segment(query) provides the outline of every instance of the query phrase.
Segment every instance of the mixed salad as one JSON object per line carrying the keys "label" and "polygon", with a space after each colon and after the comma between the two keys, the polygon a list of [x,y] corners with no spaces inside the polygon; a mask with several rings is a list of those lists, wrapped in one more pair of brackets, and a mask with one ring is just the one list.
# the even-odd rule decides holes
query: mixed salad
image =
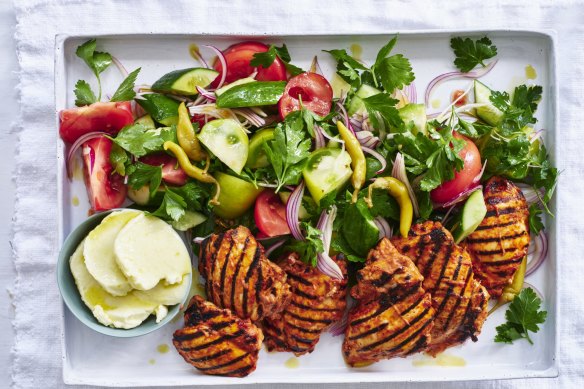
{"label": "mixed salad", "polygon": [[[547,243],[542,216],[551,214],[549,207],[559,172],[551,164],[543,139],[544,129],[536,129],[535,113],[543,91],[538,85],[519,85],[511,93],[493,90],[478,79],[496,69],[497,49],[487,37],[479,39],[456,37],[451,40],[456,70],[440,75],[430,82],[420,103],[410,60],[396,52],[397,35],[379,50],[374,63],[365,63],[343,49],[325,50],[337,63],[337,75],[347,84],[341,96],[335,97],[329,80],[321,73],[316,57],[308,70],[293,65],[286,44],[279,47],[254,41],[237,43],[222,51],[210,45],[203,48],[217,56],[210,65],[195,45],[190,52],[199,62],[196,67],[171,71],[151,84],[137,84],[140,68],[128,72],[112,54],[98,51],[94,38],[79,46],[76,53],[96,75],[97,94],[87,81],[80,80],[75,84],[76,107],[60,111],[60,136],[67,145],[67,166],[70,172],[80,149],[84,164],[85,179],[92,210],[96,212],[131,204],[170,222],[178,230],[189,231],[197,245],[211,233],[242,225],[248,227],[266,248],[267,256],[276,258],[290,251],[298,252],[300,259],[332,277],[344,277],[331,255],[340,251],[349,260],[349,278],[353,277],[381,236],[407,235],[412,223],[428,220],[440,221],[459,242],[475,230],[486,214],[481,185],[492,176],[502,176],[518,184],[530,205],[529,220],[533,248],[524,276],[533,273],[546,257]],[[469,79],[468,89],[454,91],[451,103],[439,112],[430,112],[432,94],[436,86],[454,79]],[[112,96],[104,102],[100,77],[113,63],[126,78]],[[508,322],[499,341],[511,341],[532,325]]]}

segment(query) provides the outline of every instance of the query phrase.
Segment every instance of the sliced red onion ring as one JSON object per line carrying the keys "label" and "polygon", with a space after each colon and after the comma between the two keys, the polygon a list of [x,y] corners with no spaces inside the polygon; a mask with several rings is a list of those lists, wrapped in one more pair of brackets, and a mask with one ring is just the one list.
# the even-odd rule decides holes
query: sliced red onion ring
{"label": "sliced red onion ring", "polygon": [[393,231],[391,227],[388,223],[386,219],[380,216],[378,216],[373,220],[379,230],[379,239],[382,239],[383,237],[390,238],[393,236]]}
{"label": "sliced red onion ring", "polygon": [[375,173],[378,174],[384,171],[387,167],[387,162],[386,160],[381,154],[374,150],[370,148],[363,146],[361,147],[364,152],[369,154],[379,161],[381,164],[381,168]]}
{"label": "sliced red onion ring", "polygon": [[314,125],[315,141],[315,149],[319,149],[324,147],[326,146],[326,142],[321,127],[317,125]]}
{"label": "sliced red onion ring", "polygon": [[531,135],[530,140],[529,138],[530,143],[532,143],[538,140],[542,139],[544,132],[544,131],[542,128]]}
{"label": "sliced red onion ring", "polygon": [[232,110],[235,114],[240,116],[247,120],[250,124],[256,127],[261,127],[265,125],[265,119],[261,117],[256,113],[250,109],[248,108],[237,108]]}
{"label": "sliced red onion ring", "polygon": [[456,197],[449,201],[445,203],[435,203],[434,205],[434,209],[443,208],[447,208],[459,203],[467,199],[474,191],[483,189],[482,185],[478,184],[474,183],[476,184],[471,184],[471,186],[467,189],[456,196]]}
{"label": "sliced red onion ring", "polygon": [[409,98],[411,103],[416,104],[417,104],[417,90],[416,86],[414,82],[413,82],[408,86],[409,88]]}
{"label": "sliced red onion ring", "polygon": [[129,74],[125,67],[123,65],[116,57],[112,55],[111,57],[112,61],[118,69],[124,78],[127,78]]}
{"label": "sliced red onion ring", "polygon": [[402,154],[398,152],[395,159],[393,166],[392,172],[392,176],[402,182],[406,186],[412,205],[415,216],[419,218],[419,205],[413,189],[410,183],[408,178],[405,164],[405,160]]}
{"label": "sliced red onion ring", "polygon": [[333,223],[336,217],[337,211],[337,207],[333,205],[327,214],[327,209],[323,211],[317,224],[317,228],[322,231],[322,238],[324,250],[323,252],[317,255],[317,268],[324,274],[330,277],[342,280],[344,278],[341,270],[334,260],[329,255],[333,229]]}
{"label": "sliced red onion ring", "polygon": [[201,244],[213,234],[209,234],[209,235],[202,237],[195,237],[192,241],[197,244]]}
{"label": "sliced red onion ring", "polygon": [[303,234],[300,228],[299,216],[299,212],[305,187],[304,181],[302,181],[294,190],[291,194],[287,202],[286,211],[286,217],[287,223],[290,229],[293,236],[296,240],[304,241],[305,239]]}
{"label": "sliced red onion ring", "polygon": [[309,69],[309,72],[318,74],[322,76],[324,76],[324,75],[320,66],[316,55],[313,59],[313,60]]}
{"label": "sliced red onion ring", "polygon": [[539,203],[543,197],[545,192],[541,189],[538,190],[531,186],[527,184],[520,183],[516,185],[520,188],[528,204],[531,205],[535,203]]}
{"label": "sliced red onion ring", "polygon": [[530,249],[532,244],[535,247],[532,254],[528,254],[528,261],[525,276],[529,276],[532,274],[540,267],[547,257],[548,251],[548,243],[547,236],[542,230],[531,240]]}
{"label": "sliced red onion ring", "polygon": [[477,79],[482,77],[489,73],[494,67],[499,60],[495,60],[487,65],[486,67],[473,71],[467,73],[459,72],[449,72],[438,76],[431,81],[428,85],[426,89],[425,96],[425,104],[427,108],[429,106],[430,96],[434,88],[438,85],[446,81],[461,78]]}
{"label": "sliced red onion ring", "polygon": [[321,129],[321,132],[323,136],[324,137],[330,141],[333,141],[338,143],[344,145],[345,142],[339,137],[334,137],[330,136],[327,132]]}
{"label": "sliced red onion ring", "polygon": [[209,100],[209,101],[214,102],[216,101],[216,96],[214,93],[210,92],[203,88],[199,86],[196,87],[196,88],[200,96],[202,96]]}
{"label": "sliced red onion ring", "polygon": [[354,134],[355,134],[355,132],[349,120],[349,117],[347,112],[345,108],[341,102],[337,101],[336,105],[338,108],[339,112],[343,118],[344,121],[344,125]]}
{"label": "sliced red onion ring", "polygon": [[221,64],[222,68],[221,77],[216,89],[218,89],[222,87],[225,81],[227,72],[227,64],[224,56],[222,52],[217,47],[210,45],[205,45],[203,46],[209,48],[213,51],[214,51]]}
{"label": "sliced red onion ring", "polygon": [[479,183],[485,170],[487,162],[487,160],[485,160],[482,167],[481,171],[473,178],[472,183],[473,184]]}
{"label": "sliced red onion ring", "polygon": [[329,331],[334,337],[344,334],[346,328],[348,324],[348,317],[349,311],[353,308],[357,301],[349,296],[347,300],[347,305],[342,317],[340,320],[332,324]]}
{"label": "sliced red onion ring", "polygon": [[285,243],[287,239],[285,238],[283,239],[281,239],[269,247],[265,252],[266,257],[269,257],[272,253],[274,251]]}
{"label": "sliced red onion ring", "polygon": [[81,136],[68,148],[66,160],[66,167],[69,180],[72,179],[72,175],[73,173],[72,169],[73,159],[77,150],[86,142],[90,140],[104,136],[105,134],[104,132],[100,132],[94,131],[96,132],[90,132]]}
{"label": "sliced red onion ring", "polygon": [[379,145],[380,141],[380,139],[376,136],[374,136],[372,132],[368,131],[359,131],[355,133],[357,139],[361,145],[370,148],[374,149],[375,148]]}

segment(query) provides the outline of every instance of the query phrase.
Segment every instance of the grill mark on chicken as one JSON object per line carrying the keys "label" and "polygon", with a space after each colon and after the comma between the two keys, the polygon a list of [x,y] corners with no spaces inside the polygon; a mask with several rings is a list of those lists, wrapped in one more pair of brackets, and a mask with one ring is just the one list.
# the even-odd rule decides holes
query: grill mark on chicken
{"label": "grill mark on chicken", "polygon": [[518,264],[522,262],[523,258],[523,257],[520,258],[503,261],[498,261],[482,262],[482,265],[485,266],[493,267],[506,266],[512,264]]}
{"label": "grill mark on chicken", "polygon": [[[433,320],[428,320],[423,326],[405,340],[395,347],[391,349],[390,348],[390,352],[398,351],[399,350],[403,347],[409,343],[419,335],[428,325],[432,324]],[[426,311],[430,309],[428,307]]]}
{"label": "grill mark on chicken", "polygon": [[235,294],[239,272],[241,268],[244,258],[246,257],[248,245],[250,241],[250,237],[248,235],[245,240],[243,249],[239,258],[232,278],[231,293],[231,303],[230,307],[232,312],[236,313],[235,302]]}
{"label": "grill mark on chicken", "polygon": [[230,353],[232,351],[229,349],[225,349],[216,353],[206,356],[199,358],[190,358],[189,361],[194,363],[205,362],[218,358],[222,356]]}
{"label": "grill mark on chicken", "polygon": [[230,256],[233,250],[233,247],[235,243],[235,241],[233,238],[230,242],[228,251],[226,256],[222,267],[220,279],[221,281],[221,298],[222,306],[227,306],[226,302],[225,301],[225,285],[226,273],[229,262]]}
{"label": "grill mark on chicken", "polygon": [[308,286],[312,286],[312,284],[307,280],[293,273],[290,273],[290,272],[286,274],[288,274],[288,278],[291,280],[293,280],[301,284]]}
{"label": "grill mark on chicken", "polygon": [[250,353],[245,353],[240,356],[229,361],[215,366],[206,367],[202,367],[198,369],[201,371],[217,370],[225,367],[230,366],[248,357]]}
{"label": "grill mark on chicken", "polygon": [[312,295],[311,295],[302,291],[303,290],[297,289],[296,288],[295,293],[302,297],[312,300],[316,300],[320,297]]}
{"label": "grill mark on chicken", "polygon": [[193,340],[204,336],[205,334],[204,332],[200,331],[198,332],[187,334],[175,335],[175,339],[182,341]]}
{"label": "grill mark on chicken", "polygon": [[199,351],[205,349],[223,342],[227,340],[236,338],[242,335],[243,335],[243,331],[239,330],[238,331],[232,334],[223,336],[216,339],[210,342],[200,345],[193,347],[187,347],[183,349],[186,351]]}
{"label": "grill mark on chicken", "polygon": [[255,286],[255,296],[257,307],[257,316],[262,318],[263,314],[263,308],[262,304],[260,304],[261,293],[261,289],[263,284],[263,277],[261,264],[260,266],[258,262],[258,265],[256,266],[257,270],[257,278]]}
{"label": "grill mark on chicken", "polygon": [[359,334],[358,335],[350,336],[349,337],[350,340],[356,340],[362,338],[380,331],[381,330],[386,328],[387,327],[387,323],[383,323],[369,330]]}
{"label": "grill mark on chicken", "polygon": [[528,234],[525,230],[521,232],[508,235],[499,236],[486,238],[467,238],[466,241],[468,243],[486,243],[510,240],[522,237]]}
{"label": "grill mark on chicken", "polygon": [[[287,326],[298,330],[303,332],[315,334],[319,334],[323,331],[319,329],[314,329],[304,328],[296,325],[292,323],[287,323]],[[279,330],[278,331],[281,335],[281,331]]]}
{"label": "grill mark on chicken", "polygon": [[246,367],[239,368],[225,373],[220,375],[231,376],[240,376],[238,375],[244,376],[248,374],[252,368],[255,369],[255,366],[244,366]]}
{"label": "grill mark on chicken", "polygon": [[[506,222],[489,225],[480,225],[474,230],[477,231],[486,230],[491,229],[502,228],[510,226],[514,224],[516,222],[512,221],[508,221],[510,222]],[[468,237],[467,240],[468,242]]]}
{"label": "grill mark on chicken", "polygon": [[510,214],[514,213],[518,210],[517,209],[516,207],[508,207],[506,208],[498,209],[487,211],[485,218],[489,218],[494,216],[498,216]]}
{"label": "grill mark on chicken", "polygon": [[258,265],[260,260],[261,254],[259,247],[257,247],[254,255],[253,260],[246,274],[244,284],[244,288],[243,293],[242,302],[244,317],[248,317],[248,298],[249,280],[251,279],[253,272]]}
{"label": "grill mark on chicken", "polygon": [[310,306],[299,303],[295,300],[291,300],[289,305],[292,305],[302,309],[309,310],[325,312],[336,312],[339,310],[335,308],[318,307],[314,306]]}
{"label": "grill mark on chicken", "polygon": [[311,339],[301,338],[293,334],[292,335],[291,337],[295,340],[300,343],[306,344],[310,345],[311,343],[312,345],[313,339]]}
{"label": "grill mark on chicken", "polygon": [[[456,297],[456,302],[454,306],[451,310],[447,318],[447,319],[442,328],[445,330],[448,328],[450,323],[462,300],[462,296],[466,294],[464,293],[469,285],[473,275],[471,271],[469,270],[466,277],[464,285],[461,290],[461,294],[460,292]],[[459,261],[459,263],[458,267],[460,268],[461,262],[463,261]],[[471,306],[470,302],[467,306],[467,308]],[[450,291],[452,289],[449,289],[449,293]]]}
{"label": "grill mark on chicken", "polygon": [[305,321],[313,323],[317,323],[330,324],[334,321],[326,319],[317,319],[305,317],[299,315],[289,311],[287,311],[287,314],[294,318],[299,319],[297,320]]}

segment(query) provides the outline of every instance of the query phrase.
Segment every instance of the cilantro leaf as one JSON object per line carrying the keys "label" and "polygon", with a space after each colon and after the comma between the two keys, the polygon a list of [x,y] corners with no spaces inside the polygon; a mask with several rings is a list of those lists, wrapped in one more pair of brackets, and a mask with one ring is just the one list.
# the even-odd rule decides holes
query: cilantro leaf
{"label": "cilantro leaf", "polygon": [[313,227],[308,222],[301,222],[300,227],[305,233],[305,240],[303,241],[293,239],[286,247],[286,250],[292,251],[297,253],[302,261],[314,267],[317,265],[317,254],[324,252],[324,248],[322,238],[322,231]]}
{"label": "cilantro leaf", "polygon": [[186,208],[187,204],[183,197],[172,189],[166,186],[164,197],[162,202],[160,206],[152,215],[160,217],[164,219],[171,219],[177,221],[181,219],[185,213]]}
{"label": "cilantro leaf", "polygon": [[122,128],[113,141],[118,145],[138,158],[152,152],[161,151],[163,143],[173,137],[175,132],[172,128],[167,128],[149,129],[141,124],[133,124]]}
{"label": "cilantro leaf", "polygon": [[99,90],[99,94],[97,101],[101,100],[101,85],[100,74],[109,67],[112,62],[111,56],[109,53],[96,51],[96,39],[91,39],[78,47],[75,54],[84,61],[93,72],[98,80]]}
{"label": "cilantro leaf", "polygon": [[475,42],[470,38],[455,37],[451,39],[450,45],[453,50],[456,57],[454,61],[455,66],[463,72],[468,72],[475,68],[479,64],[486,67],[484,60],[494,57],[497,53],[497,48],[492,43],[490,39],[485,36]]}
{"label": "cilantro leaf", "polygon": [[405,124],[399,115],[399,111],[395,107],[399,100],[394,99],[387,93],[380,93],[375,95],[362,99],[371,121],[374,127],[378,129],[382,128],[382,126],[388,130],[390,129],[401,129]]}
{"label": "cilantro leaf", "polygon": [[274,132],[274,139],[268,142],[264,143],[263,147],[277,177],[277,181],[278,185],[275,191],[279,191],[282,186],[289,184],[295,184],[299,181],[305,161],[310,153],[311,141],[304,129],[303,111],[295,111],[288,115],[284,121],[278,124]]}
{"label": "cilantro leaf", "polygon": [[114,94],[109,101],[115,102],[120,101],[131,101],[136,95],[134,88],[135,83],[137,76],[141,69],[140,67],[129,74],[120,85]]}
{"label": "cilantro leaf", "polygon": [[97,99],[89,84],[83,80],[78,80],[75,86],[74,92],[76,97],[75,104],[77,107],[89,105],[93,103],[97,102]]}
{"label": "cilantro leaf", "polygon": [[128,175],[128,185],[133,189],[137,190],[149,183],[149,190],[151,197],[158,189],[162,180],[162,166],[153,166],[138,161],[126,168]]}
{"label": "cilantro leaf", "polygon": [[529,335],[530,331],[535,333],[539,331],[539,324],[543,324],[547,317],[547,312],[540,309],[542,301],[531,288],[525,288],[514,298],[505,314],[507,322],[497,327],[496,326],[497,334],[495,338],[495,342],[511,343],[515,340],[523,338],[527,340],[530,344],[534,344]]}
{"label": "cilantro leaf", "polygon": [[304,72],[304,70],[290,63],[291,59],[290,55],[287,48],[284,43],[282,47],[278,47],[271,45],[267,51],[263,52],[255,53],[249,64],[253,67],[260,67],[267,68],[271,66],[277,57],[283,62],[285,66],[287,71],[293,76]]}
{"label": "cilantro leaf", "polygon": [[538,234],[544,227],[541,217],[542,209],[536,204],[532,204],[529,208],[529,222],[530,230],[532,234]]}

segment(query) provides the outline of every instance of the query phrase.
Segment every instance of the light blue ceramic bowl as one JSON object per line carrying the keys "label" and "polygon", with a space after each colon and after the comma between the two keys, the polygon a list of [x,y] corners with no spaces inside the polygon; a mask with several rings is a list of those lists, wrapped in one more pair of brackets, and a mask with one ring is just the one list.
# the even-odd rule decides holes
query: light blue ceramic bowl
{"label": "light blue ceramic bowl", "polygon": [[118,337],[134,337],[147,334],[160,328],[173,319],[180,312],[180,306],[186,302],[192,281],[192,272],[188,279],[189,286],[181,304],[168,307],[168,314],[160,323],[156,323],[154,315],[152,315],[140,325],[132,329],[120,329],[108,327],[103,325],[96,320],[92,313],[82,300],[79,293],[69,266],[69,262],[70,258],[80,243],[104,218],[115,210],[111,210],[104,212],[92,215],[71,232],[65,241],[60,251],[57,266],[57,276],[59,289],[62,297],[66,305],[72,314],[84,324],[88,327],[100,333],[111,336]]}

